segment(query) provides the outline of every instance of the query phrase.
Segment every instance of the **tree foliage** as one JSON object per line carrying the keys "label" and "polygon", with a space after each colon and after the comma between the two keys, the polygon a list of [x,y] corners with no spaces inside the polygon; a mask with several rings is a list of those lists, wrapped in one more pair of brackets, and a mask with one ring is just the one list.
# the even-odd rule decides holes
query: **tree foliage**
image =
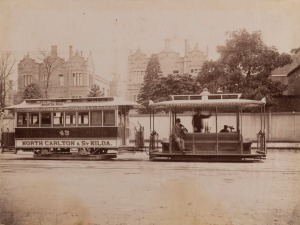
{"label": "tree foliage", "polygon": [[273,70],[291,63],[291,59],[290,55],[284,53],[280,54],[275,47],[268,47],[262,40],[260,31],[255,31],[250,33],[244,29],[230,33],[225,45],[217,47],[217,51],[220,55],[219,59],[215,61],[209,61],[204,63],[202,70],[199,74],[198,81],[203,85],[209,89],[212,93],[221,88],[223,92],[242,92],[243,97],[253,99],[259,100],[263,97],[267,97],[268,101],[272,103],[274,95],[281,95],[286,88],[287,87],[278,82],[271,81],[270,76]]}
{"label": "tree foliage", "polygon": [[137,102],[143,105],[146,109],[140,111],[143,113],[149,112],[149,108],[148,103],[149,103],[149,99],[154,100],[156,100],[156,94],[154,90],[154,87],[160,82],[158,82],[161,75],[160,64],[157,55],[152,55],[147,65],[146,69],[143,83],[141,88],[137,97]]}
{"label": "tree foliage", "polygon": [[55,55],[52,55],[52,54],[45,51],[40,51],[40,61],[41,59],[43,63],[42,65],[44,77],[44,94],[45,98],[48,98],[48,91],[50,78],[56,70],[64,64],[64,60]]}
{"label": "tree foliage", "polygon": [[170,74],[169,76],[163,77],[160,78],[155,87],[153,87],[153,92],[155,93],[154,97],[154,101],[160,101],[165,100],[171,95],[176,95],[193,94],[202,92],[202,88],[199,83],[196,82],[195,78],[191,75],[183,74],[185,75],[174,74]]}
{"label": "tree foliage", "polygon": [[100,90],[100,86],[96,84],[94,84],[90,89],[88,94],[87,97],[99,97],[104,96],[104,93]]}
{"label": "tree foliage", "polygon": [[23,95],[23,99],[38,99],[43,98],[43,92],[40,86],[38,86],[40,85],[36,83],[32,83],[28,85],[25,89]]}
{"label": "tree foliage", "polygon": [[16,61],[12,54],[10,53],[1,53],[0,58],[0,108],[1,110],[5,107],[7,106],[7,102],[8,93],[11,92],[12,92],[12,85],[10,85],[11,80],[11,77],[10,77],[13,72],[14,64],[15,66]]}
{"label": "tree foliage", "polygon": [[147,66],[146,72],[143,83],[138,96],[138,102],[143,105],[146,109],[140,111],[140,113],[147,113],[150,111],[149,106],[149,99],[155,102],[160,101],[167,100],[170,95],[191,94],[199,93],[203,90],[201,86],[192,75],[185,74],[183,75],[175,74],[171,74],[165,77],[161,76],[160,65],[157,56],[153,55],[150,60]]}
{"label": "tree foliage", "polygon": [[[202,92],[202,88],[200,84],[196,82],[196,78],[191,75],[184,74],[184,75],[175,74],[171,74],[165,77],[159,77],[158,79],[152,87],[151,92],[152,92],[151,97],[148,98],[145,106],[148,107],[148,101],[151,100],[155,102],[168,100],[169,96],[172,95],[178,95],[193,94]],[[145,110],[140,112],[143,112],[141,113],[150,112],[146,110]]]}

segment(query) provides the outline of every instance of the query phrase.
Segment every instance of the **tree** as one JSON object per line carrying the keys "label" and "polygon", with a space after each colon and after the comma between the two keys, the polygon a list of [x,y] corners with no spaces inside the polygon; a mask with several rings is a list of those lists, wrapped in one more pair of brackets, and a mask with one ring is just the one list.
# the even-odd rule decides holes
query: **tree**
{"label": "tree", "polygon": [[92,85],[91,89],[90,89],[88,94],[87,97],[99,97],[104,96],[103,92],[100,90],[100,86],[95,84],[93,85]]}
{"label": "tree", "polygon": [[[280,54],[276,48],[267,46],[262,40],[261,36],[261,32],[257,31],[250,33],[244,29],[232,32],[231,32],[224,46],[218,46],[217,51],[220,55],[219,59],[215,61],[211,61],[204,63],[202,71],[199,73],[198,80],[202,85],[213,88],[212,92],[216,91],[216,89],[220,87],[225,92],[242,92],[243,97],[253,99],[260,100],[262,96],[267,98],[269,103],[274,101],[273,96],[282,94],[286,87],[278,82],[271,81],[269,78],[273,70],[291,63],[291,59],[290,55],[284,53]],[[209,79],[211,75],[211,80]]]}
{"label": "tree", "polygon": [[48,98],[48,91],[50,78],[55,71],[64,64],[64,59],[58,57],[55,51],[55,54],[52,53],[54,52],[49,53],[45,51],[41,51],[40,49],[40,55],[39,59],[42,60],[43,64],[42,64],[44,79],[44,97],[47,98]]}
{"label": "tree", "polygon": [[12,85],[10,85],[11,79],[11,77],[10,77],[13,72],[14,64],[15,66],[16,61],[12,54],[10,53],[2,53],[0,57],[0,110],[3,110],[7,105],[7,99],[9,92],[12,92]]}
{"label": "tree", "polygon": [[159,81],[157,82],[155,87],[153,87],[153,92],[155,93],[153,99],[157,101],[167,100],[170,95],[177,95],[192,94],[199,93],[203,90],[201,86],[195,79],[192,75],[184,74],[185,75],[173,74],[167,75],[169,76],[159,78]]}
{"label": "tree", "polygon": [[143,83],[141,88],[137,97],[137,102],[141,104],[147,108],[144,110],[139,111],[143,113],[149,112],[149,108],[148,103],[149,103],[149,99],[154,100],[156,100],[154,89],[154,88],[157,84],[159,79],[161,76],[160,64],[157,55],[152,55],[147,65],[146,69]]}
{"label": "tree", "polygon": [[38,99],[43,98],[43,92],[39,85],[40,84],[34,83],[32,83],[28,85],[25,89],[23,95],[23,99]]}

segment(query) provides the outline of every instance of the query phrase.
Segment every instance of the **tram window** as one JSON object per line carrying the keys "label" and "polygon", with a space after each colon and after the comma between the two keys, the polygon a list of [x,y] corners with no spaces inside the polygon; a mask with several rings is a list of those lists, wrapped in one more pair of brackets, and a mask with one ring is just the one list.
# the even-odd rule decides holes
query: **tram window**
{"label": "tram window", "polygon": [[63,112],[54,112],[53,115],[53,125],[56,126],[63,126],[64,122],[64,116]]}
{"label": "tram window", "polygon": [[17,126],[20,127],[27,126],[27,113],[18,113],[17,116]]}
{"label": "tram window", "polygon": [[78,124],[79,126],[88,125],[89,123],[88,124],[89,118],[89,113],[87,112],[78,112]]}
{"label": "tram window", "polygon": [[91,125],[96,126],[102,126],[102,111],[92,111],[91,114]]}
{"label": "tram window", "polygon": [[103,125],[106,126],[115,126],[115,111],[111,110],[109,111],[103,111]]}
{"label": "tram window", "polygon": [[37,113],[29,113],[29,126],[39,126],[39,114]]}
{"label": "tram window", "polygon": [[47,113],[41,113],[41,126],[51,126],[51,113],[49,112]]}
{"label": "tram window", "polygon": [[68,126],[75,126],[76,124],[76,113],[74,112],[66,112],[65,119],[65,124]]}

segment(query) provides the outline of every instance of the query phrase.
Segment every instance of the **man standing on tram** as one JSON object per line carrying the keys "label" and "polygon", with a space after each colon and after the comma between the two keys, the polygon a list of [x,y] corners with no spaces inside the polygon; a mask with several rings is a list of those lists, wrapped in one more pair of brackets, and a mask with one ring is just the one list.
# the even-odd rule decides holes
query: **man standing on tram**
{"label": "man standing on tram", "polygon": [[212,114],[206,115],[201,114],[201,110],[199,109],[197,109],[197,113],[193,116],[192,123],[194,130],[194,132],[200,132],[201,134],[201,130],[204,128],[203,123],[203,119],[209,118],[211,115]]}

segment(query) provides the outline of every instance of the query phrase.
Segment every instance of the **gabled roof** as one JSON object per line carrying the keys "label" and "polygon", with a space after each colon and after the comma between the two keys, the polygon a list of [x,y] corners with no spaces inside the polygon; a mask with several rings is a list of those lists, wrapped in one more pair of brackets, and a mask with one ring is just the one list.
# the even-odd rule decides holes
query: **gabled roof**
{"label": "gabled roof", "polygon": [[287,76],[290,76],[291,75],[300,69],[300,65],[297,66],[289,72],[288,72]]}

